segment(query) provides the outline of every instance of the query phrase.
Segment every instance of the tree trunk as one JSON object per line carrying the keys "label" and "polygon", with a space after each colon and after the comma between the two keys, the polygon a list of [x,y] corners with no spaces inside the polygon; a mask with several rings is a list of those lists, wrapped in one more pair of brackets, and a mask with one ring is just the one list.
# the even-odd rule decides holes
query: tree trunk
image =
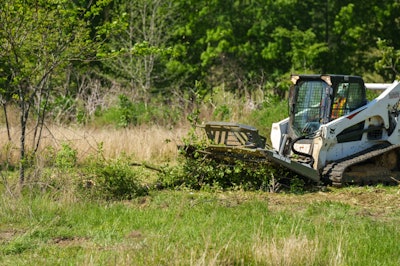
{"label": "tree trunk", "polygon": [[25,143],[27,122],[28,120],[29,108],[27,108],[26,103],[22,102],[21,105],[21,116],[20,121],[21,125],[20,146],[20,160],[19,165],[20,163],[19,175],[19,179],[21,188],[25,181],[25,176],[26,156]]}
{"label": "tree trunk", "polygon": [[19,162],[20,166],[19,173],[19,177],[20,185],[22,186],[25,180],[25,133],[26,135],[25,130],[26,132],[25,126],[22,125],[22,120],[21,122],[21,126],[22,126],[21,130],[20,143],[21,147],[20,148],[20,160]]}
{"label": "tree trunk", "polygon": [[6,103],[3,103],[3,108],[5,119],[6,126],[8,138],[9,141],[11,141],[10,126],[9,127],[8,115],[6,105]]}

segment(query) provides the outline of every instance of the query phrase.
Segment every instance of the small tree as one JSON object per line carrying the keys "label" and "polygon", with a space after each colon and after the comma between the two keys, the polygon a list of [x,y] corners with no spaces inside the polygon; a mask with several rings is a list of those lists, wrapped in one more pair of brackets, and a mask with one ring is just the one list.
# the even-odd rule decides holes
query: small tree
{"label": "small tree", "polygon": [[96,5],[83,8],[76,5],[77,1],[63,0],[3,0],[0,5],[0,60],[8,63],[0,71],[2,76],[0,80],[2,101],[15,101],[19,109],[19,114],[21,131],[20,138],[20,184],[24,184],[27,153],[26,133],[28,126],[32,125],[34,133],[32,147],[33,152],[36,152],[40,142],[49,97],[54,87],[53,77],[67,65],[74,61],[87,59],[88,55],[93,54],[96,44],[94,38],[90,38],[93,34],[89,21],[94,16],[106,5],[108,0],[104,1],[97,1]]}
{"label": "small tree", "polygon": [[388,45],[388,41],[384,40],[378,39],[377,43],[379,60],[375,62],[375,66],[376,70],[382,73],[385,77],[387,76],[392,81],[398,79],[400,74],[400,49],[396,49],[392,46]]}
{"label": "small tree", "polygon": [[148,101],[148,95],[154,88],[156,82],[164,82],[163,74],[165,71],[165,66],[160,62],[164,56],[169,53],[167,45],[172,33],[169,29],[174,22],[176,9],[173,0],[144,0],[128,1],[114,0],[115,7],[111,16],[119,21],[120,28],[111,33],[110,41],[107,44],[110,51],[116,51],[113,56],[104,61],[104,67],[110,69],[112,73],[129,86],[133,92]]}

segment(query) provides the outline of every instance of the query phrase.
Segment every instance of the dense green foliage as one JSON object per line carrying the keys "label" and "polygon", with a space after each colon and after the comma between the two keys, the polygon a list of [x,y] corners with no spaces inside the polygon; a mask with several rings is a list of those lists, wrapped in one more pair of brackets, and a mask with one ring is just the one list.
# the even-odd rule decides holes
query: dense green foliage
{"label": "dense green foliage", "polygon": [[223,164],[211,159],[201,158],[200,154],[198,158],[184,158],[180,167],[175,167],[167,171],[163,172],[159,179],[160,185],[166,188],[180,188],[200,190],[242,189],[247,190],[256,190],[269,191],[272,180],[271,179],[272,173],[275,169],[265,164],[246,164],[239,161],[232,165]]}
{"label": "dense green foliage", "polygon": [[115,160],[109,160],[109,161],[99,158],[92,158],[90,161],[86,163],[82,170],[82,173],[85,178],[84,182],[81,183],[80,189],[85,197],[96,199],[117,200],[129,200],[147,194],[147,188],[141,183],[143,176],[143,172],[137,171],[130,166],[130,159],[121,157]]}

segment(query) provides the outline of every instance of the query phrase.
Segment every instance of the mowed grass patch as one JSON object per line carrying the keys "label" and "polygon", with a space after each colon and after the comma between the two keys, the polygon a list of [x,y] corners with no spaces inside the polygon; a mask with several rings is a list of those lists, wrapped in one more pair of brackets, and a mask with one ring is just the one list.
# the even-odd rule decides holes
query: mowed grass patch
{"label": "mowed grass patch", "polygon": [[[46,196],[14,198],[2,194],[0,205],[0,264],[5,265],[229,265],[396,265],[400,263],[399,226],[400,221],[399,196],[397,188],[372,189],[368,188],[354,188],[335,191],[311,193],[300,195],[237,191],[233,192],[155,191],[146,196],[129,201],[108,202],[58,201]],[[394,203],[388,207],[387,202]]]}

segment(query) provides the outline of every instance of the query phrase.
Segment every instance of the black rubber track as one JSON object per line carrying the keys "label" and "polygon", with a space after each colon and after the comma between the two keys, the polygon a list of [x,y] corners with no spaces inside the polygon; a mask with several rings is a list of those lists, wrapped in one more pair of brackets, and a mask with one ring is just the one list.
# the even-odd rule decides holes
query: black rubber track
{"label": "black rubber track", "polygon": [[[353,166],[388,152],[392,150],[400,148],[400,144],[396,145],[392,145],[389,143],[383,143],[374,146],[364,151],[345,158],[338,161],[327,164],[325,168],[323,169],[322,176],[326,182],[327,181],[330,180],[334,186],[340,186],[347,185],[348,180],[344,180],[344,174],[349,167]],[[374,183],[375,179],[367,178],[363,179],[359,179],[353,184],[358,185],[362,185],[368,183]],[[385,177],[387,180],[391,180],[389,175]],[[379,178],[380,181],[383,178]]]}

